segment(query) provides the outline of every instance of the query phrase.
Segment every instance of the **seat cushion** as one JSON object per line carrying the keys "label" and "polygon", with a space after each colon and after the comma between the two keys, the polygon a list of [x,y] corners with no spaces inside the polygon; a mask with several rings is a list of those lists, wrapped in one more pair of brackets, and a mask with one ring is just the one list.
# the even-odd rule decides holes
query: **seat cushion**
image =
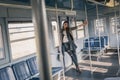
{"label": "seat cushion", "polygon": [[111,78],[106,78],[103,80],[120,80],[120,77],[113,77]]}

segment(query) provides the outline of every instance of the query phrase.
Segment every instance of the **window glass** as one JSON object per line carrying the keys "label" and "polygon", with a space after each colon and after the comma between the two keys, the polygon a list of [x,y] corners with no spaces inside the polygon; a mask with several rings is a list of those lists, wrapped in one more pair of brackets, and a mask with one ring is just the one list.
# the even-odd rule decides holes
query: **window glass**
{"label": "window glass", "polygon": [[51,24],[52,24],[52,28],[54,39],[54,43],[55,47],[59,46],[59,33],[57,23],[56,21],[52,21]]}
{"label": "window glass", "polygon": [[114,18],[110,18],[110,24],[112,33],[115,34],[117,29],[118,32],[120,32],[120,28],[119,24],[120,24],[119,22],[120,18],[116,17],[118,18],[112,17]]}
{"label": "window glass", "polygon": [[[69,28],[76,27],[75,21],[76,22],[74,17],[70,17],[72,18],[69,18],[70,20],[69,26],[70,25],[69,27],[71,27]],[[74,39],[77,39],[77,34],[76,29],[74,30],[72,30],[72,34]]]}
{"label": "window glass", "polygon": [[95,35],[97,35],[102,34],[100,35],[104,34],[105,21],[105,19],[103,17],[102,19],[98,19],[94,20],[95,33]]}
{"label": "window glass", "polygon": [[77,35],[78,39],[81,38],[83,38],[85,36],[84,33],[84,27],[83,26],[79,27],[79,25],[83,24],[83,22],[81,21],[76,21],[76,25],[78,26],[77,30]]}
{"label": "window glass", "polygon": [[10,42],[12,54],[12,59],[16,59],[19,58],[32,54],[36,53],[36,47],[35,40],[34,27],[32,22],[13,22],[15,23],[9,22],[8,27],[9,28]]}
{"label": "window glass", "polygon": [[2,34],[1,25],[0,26],[0,59],[4,59],[5,57],[5,56],[4,53],[5,55],[4,51],[3,38]]}
{"label": "window glass", "polygon": [[75,27],[75,20],[76,19],[72,18],[70,20],[70,27]]}

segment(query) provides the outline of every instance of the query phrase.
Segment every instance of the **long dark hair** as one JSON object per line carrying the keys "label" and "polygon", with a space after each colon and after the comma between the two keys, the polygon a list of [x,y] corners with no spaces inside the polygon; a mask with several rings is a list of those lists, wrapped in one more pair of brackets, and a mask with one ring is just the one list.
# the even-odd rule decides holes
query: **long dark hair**
{"label": "long dark hair", "polygon": [[69,26],[69,22],[68,21],[64,21],[63,26],[63,31],[64,29],[64,24],[67,23],[68,24],[68,28],[67,26],[66,31],[69,31],[70,30]]}
{"label": "long dark hair", "polygon": [[73,40],[72,32],[71,31],[69,26],[69,22],[68,21],[64,21],[63,26],[62,33],[64,30],[64,24],[67,23],[68,25],[68,27],[66,29],[67,33],[68,31],[72,40]]}

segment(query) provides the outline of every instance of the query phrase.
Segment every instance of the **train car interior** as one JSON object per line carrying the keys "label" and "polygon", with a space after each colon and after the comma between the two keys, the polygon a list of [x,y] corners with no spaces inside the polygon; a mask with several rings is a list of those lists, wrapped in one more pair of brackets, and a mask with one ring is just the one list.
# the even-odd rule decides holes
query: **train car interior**
{"label": "train car interior", "polygon": [[[0,0],[0,80],[120,80],[120,30],[119,32],[120,24],[120,0]],[[69,52],[63,52],[63,38],[62,36],[64,32],[64,27],[66,21],[69,26],[69,30],[73,40],[72,49],[74,46],[76,47],[74,52],[77,58],[78,65],[80,72],[75,69],[76,65],[73,58],[71,57],[70,50],[66,50]],[[66,30],[66,35],[69,40],[68,35]],[[71,50],[71,43],[69,46]]]}

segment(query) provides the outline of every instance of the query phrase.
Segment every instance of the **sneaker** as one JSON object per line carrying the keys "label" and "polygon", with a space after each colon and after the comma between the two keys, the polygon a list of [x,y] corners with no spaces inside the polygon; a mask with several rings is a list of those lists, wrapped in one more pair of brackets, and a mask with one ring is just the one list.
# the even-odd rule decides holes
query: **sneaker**
{"label": "sneaker", "polygon": [[81,74],[81,70],[80,69],[76,69],[77,72]]}

